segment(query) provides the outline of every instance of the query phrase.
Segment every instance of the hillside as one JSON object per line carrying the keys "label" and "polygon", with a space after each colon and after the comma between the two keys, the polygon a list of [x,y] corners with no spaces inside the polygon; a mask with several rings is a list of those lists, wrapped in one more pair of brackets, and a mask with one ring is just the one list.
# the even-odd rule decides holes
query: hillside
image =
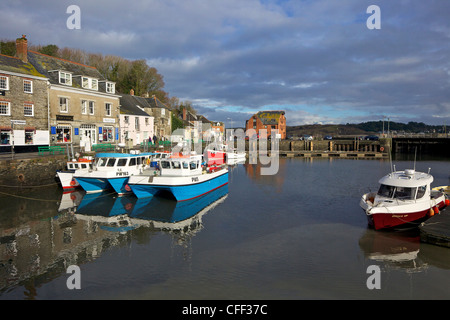
{"label": "hillside", "polygon": [[[357,135],[368,135],[381,133],[383,130],[383,121],[373,121],[356,124],[326,124],[322,125],[318,124],[311,125],[289,126],[287,128],[287,136],[297,136],[310,135],[318,137],[329,135],[334,136]],[[441,126],[437,126],[427,125],[423,123],[413,122],[406,123],[389,122],[389,130],[398,132],[415,133],[426,132],[424,133],[435,132],[444,132],[445,127]],[[384,130],[387,134],[388,124],[385,120],[384,125]]]}

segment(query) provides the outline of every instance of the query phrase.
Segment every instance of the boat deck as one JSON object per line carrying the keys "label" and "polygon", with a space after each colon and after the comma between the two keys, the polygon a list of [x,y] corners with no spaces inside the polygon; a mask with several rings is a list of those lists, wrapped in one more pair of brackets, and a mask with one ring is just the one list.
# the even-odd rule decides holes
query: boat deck
{"label": "boat deck", "polygon": [[420,232],[420,237],[422,242],[428,243],[432,244],[446,247],[450,247],[450,207],[441,211],[440,214],[435,215],[424,222],[419,226]]}

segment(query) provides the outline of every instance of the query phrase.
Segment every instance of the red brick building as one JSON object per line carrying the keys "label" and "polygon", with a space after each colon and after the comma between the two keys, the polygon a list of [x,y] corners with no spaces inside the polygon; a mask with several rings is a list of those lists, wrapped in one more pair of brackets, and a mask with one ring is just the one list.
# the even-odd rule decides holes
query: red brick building
{"label": "red brick building", "polygon": [[281,139],[286,139],[286,119],[284,111],[260,111],[252,116],[249,120],[246,121],[246,130],[250,129],[254,129],[258,134],[260,129],[266,129],[269,136],[272,130],[277,129],[279,134],[281,135]]}

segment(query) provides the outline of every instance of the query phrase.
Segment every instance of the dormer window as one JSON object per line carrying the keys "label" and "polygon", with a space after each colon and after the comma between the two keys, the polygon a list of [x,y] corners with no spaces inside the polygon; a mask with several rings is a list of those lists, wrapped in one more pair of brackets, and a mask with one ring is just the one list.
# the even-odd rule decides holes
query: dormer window
{"label": "dormer window", "polygon": [[82,77],[82,87],[86,89],[98,90],[98,80],[94,78],[86,77]]}
{"label": "dormer window", "polygon": [[66,72],[62,71],[59,71],[59,83],[67,85],[72,85],[72,77],[71,73]]}
{"label": "dormer window", "polygon": [[106,82],[106,91],[107,93],[111,93],[114,94],[115,92],[115,83],[111,82]]}

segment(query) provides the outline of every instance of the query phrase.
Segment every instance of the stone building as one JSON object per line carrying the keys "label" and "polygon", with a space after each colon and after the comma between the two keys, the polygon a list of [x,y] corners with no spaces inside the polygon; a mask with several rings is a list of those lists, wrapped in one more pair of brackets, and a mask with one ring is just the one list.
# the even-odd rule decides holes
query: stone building
{"label": "stone building", "polygon": [[50,144],[72,144],[87,148],[94,144],[105,142],[116,144],[119,139],[119,95],[115,93],[115,82],[108,81],[96,68],[82,64],[28,50],[26,44],[18,48],[18,55],[26,56],[37,71],[49,79],[49,112]]}
{"label": "stone building", "polygon": [[49,141],[48,86],[48,79],[35,68],[28,60],[27,54],[23,54],[20,48],[26,47],[27,40],[25,35],[16,40],[17,53],[15,57],[0,55],[0,152],[9,152],[13,147],[15,151],[37,151],[37,146],[42,145],[48,145]]}
{"label": "stone building", "polygon": [[154,117],[154,132],[158,140],[169,140],[172,133],[172,123],[171,119],[172,113],[170,108],[161,102],[158,98],[153,95],[152,97],[147,97],[146,99],[148,103],[149,107],[144,110],[149,114]]}
{"label": "stone building", "polygon": [[246,121],[246,130],[253,129],[259,134],[261,129],[267,130],[267,135],[271,135],[271,131],[277,129],[281,139],[286,139],[286,119],[284,111],[260,111],[252,116],[250,119]]}

